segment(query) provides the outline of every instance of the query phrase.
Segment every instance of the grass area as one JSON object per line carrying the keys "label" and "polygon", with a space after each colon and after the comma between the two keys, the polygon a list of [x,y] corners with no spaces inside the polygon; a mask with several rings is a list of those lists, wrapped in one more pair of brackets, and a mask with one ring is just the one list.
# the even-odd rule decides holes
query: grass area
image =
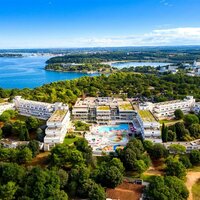
{"label": "grass area", "polygon": [[198,166],[194,166],[187,171],[197,172],[200,172],[200,165]]}
{"label": "grass area", "polygon": [[98,105],[97,110],[106,110],[106,111],[110,110],[110,107],[108,106],[99,106]]}
{"label": "grass area", "polygon": [[75,136],[74,138],[70,138],[66,137],[65,138],[63,143],[69,145],[73,144],[73,143],[79,139],[80,137]]}
{"label": "grass area", "polygon": [[119,105],[120,110],[133,110],[133,108],[131,104],[132,103],[125,103],[127,104],[123,104]]}
{"label": "grass area", "polygon": [[150,175],[143,174],[139,177],[144,181],[149,182],[153,179],[152,178],[156,176],[157,175]]}
{"label": "grass area", "polygon": [[169,124],[171,125],[176,123],[179,122],[183,122],[182,118],[181,120],[171,119],[168,120],[166,119],[163,120],[159,120],[160,125],[161,124],[165,123],[166,125]]}
{"label": "grass area", "polygon": [[148,122],[155,122],[156,120],[150,111],[146,110],[139,110],[139,114],[143,120],[143,121]]}
{"label": "grass area", "polygon": [[196,182],[198,183],[195,183],[192,187],[192,192],[193,200],[200,200],[200,179]]}

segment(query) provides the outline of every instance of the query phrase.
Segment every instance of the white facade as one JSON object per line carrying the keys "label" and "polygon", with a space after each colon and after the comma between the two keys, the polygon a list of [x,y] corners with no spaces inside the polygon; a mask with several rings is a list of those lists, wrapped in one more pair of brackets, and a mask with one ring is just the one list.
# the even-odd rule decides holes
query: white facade
{"label": "white facade", "polygon": [[174,115],[174,111],[178,109],[182,110],[185,113],[187,113],[191,111],[195,104],[195,98],[194,100],[193,96],[188,96],[183,100],[178,100],[163,102],[159,103],[155,103],[154,105],[153,112],[154,116],[160,119],[168,118],[169,117],[173,117]]}
{"label": "white facade", "polygon": [[160,127],[160,123],[156,121],[156,120],[153,116],[150,111],[144,111],[146,112],[150,112],[147,114],[151,117],[145,117],[145,119],[141,113],[141,111],[138,111],[137,118],[138,121],[140,125],[141,129],[141,131],[143,138],[159,138],[161,135]]}
{"label": "white facade", "polygon": [[101,97],[96,98],[94,97],[88,97],[84,99],[78,99],[76,103],[73,108],[72,113],[74,119],[77,120],[81,120],[87,122],[95,122],[99,124],[110,124],[127,123],[131,123],[135,118],[137,113],[134,109],[131,102],[127,100],[127,101],[122,100],[121,98]]}
{"label": "white facade", "polygon": [[48,149],[56,144],[63,143],[65,136],[66,135],[70,120],[70,112],[68,108],[66,106],[65,108],[56,110],[48,120],[47,123],[47,127],[45,131],[45,135],[46,133],[44,140],[45,147],[48,151]]}
{"label": "white facade", "polygon": [[34,116],[40,119],[42,119],[47,120],[52,114],[55,109],[55,105],[53,104],[28,100],[23,99],[21,96],[16,96],[13,101],[15,104],[16,109],[18,110],[21,115],[28,116]]}
{"label": "white facade", "polygon": [[0,116],[4,111],[9,110],[14,110],[15,108],[15,104],[13,103],[9,103],[5,102],[7,103],[0,103]]}
{"label": "white facade", "polygon": [[28,100],[26,100],[19,96],[14,97],[14,103],[15,107],[19,112],[21,115],[28,116],[33,116],[40,119],[48,120],[46,126],[47,124],[47,127],[45,131],[44,146],[44,150],[48,150],[56,144],[61,143],[63,142],[69,125],[70,119],[70,113],[68,105],[62,104],[64,103],[57,102],[53,104],[47,103]]}

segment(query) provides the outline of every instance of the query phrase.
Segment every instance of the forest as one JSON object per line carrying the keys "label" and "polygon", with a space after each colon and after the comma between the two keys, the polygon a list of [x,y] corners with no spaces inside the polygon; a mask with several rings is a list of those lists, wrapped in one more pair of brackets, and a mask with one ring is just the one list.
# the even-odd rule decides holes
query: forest
{"label": "forest", "polygon": [[145,61],[160,62],[171,62],[173,63],[184,62],[182,61],[191,63],[195,60],[196,60],[200,59],[199,50],[195,50],[191,51],[183,50],[184,51],[176,50],[171,51],[169,50],[150,50],[152,51],[144,50],[140,51],[128,50],[119,50],[117,51],[100,51],[96,52],[92,51],[88,53],[82,53],[84,52],[76,53],[68,53],[67,55],[54,57],[47,60],[47,64],[60,63],[98,63],[112,61],[134,61],[141,62]]}
{"label": "forest", "polygon": [[8,98],[12,99],[15,95],[20,95],[27,99],[42,101],[47,102],[54,102],[58,101],[66,103],[69,103],[70,106],[74,104],[78,97],[91,96],[116,96],[132,98],[137,98],[141,101],[148,100],[154,102],[159,102],[168,100],[179,99],[183,99],[187,95],[193,95],[198,102],[200,99],[200,77],[190,77],[183,74],[170,74],[166,75],[158,76],[151,74],[141,74],[121,72],[111,73],[109,76],[104,75],[92,77],[82,77],[78,79],[55,82],[33,89],[23,88],[25,89],[0,89],[0,99]]}
{"label": "forest", "polygon": [[54,63],[55,64],[50,64],[46,65],[45,70],[61,71],[66,72],[64,71],[73,72],[80,72],[84,73],[89,72],[108,73],[113,73],[111,72],[117,71],[117,68],[115,68],[109,65],[105,64],[94,63],[76,64],[77,65],[72,64]]}

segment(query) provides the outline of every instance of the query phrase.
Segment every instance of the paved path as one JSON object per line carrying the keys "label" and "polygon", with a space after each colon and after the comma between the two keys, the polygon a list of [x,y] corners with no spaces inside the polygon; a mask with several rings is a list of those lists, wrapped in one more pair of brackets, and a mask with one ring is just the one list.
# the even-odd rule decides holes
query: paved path
{"label": "paved path", "polygon": [[188,200],[193,200],[192,193],[192,187],[200,178],[200,172],[194,172],[190,171],[192,172],[188,172],[186,178],[187,178],[186,185],[189,191],[189,196]]}

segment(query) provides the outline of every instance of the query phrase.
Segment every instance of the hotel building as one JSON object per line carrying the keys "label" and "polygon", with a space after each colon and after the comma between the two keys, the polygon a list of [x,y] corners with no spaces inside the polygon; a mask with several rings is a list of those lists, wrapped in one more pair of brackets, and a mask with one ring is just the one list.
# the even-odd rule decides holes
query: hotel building
{"label": "hotel building", "polygon": [[120,98],[102,97],[96,97],[98,98],[92,97],[88,97],[84,99],[78,99],[76,103],[73,108],[72,113],[74,119],[76,120],[80,120],[88,122],[94,122],[100,124],[108,124],[127,123],[131,123],[135,117],[136,117],[137,113],[134,109],[131,102],[127,101],[122,101],[124,100]]}
{"label": "hotel building", "polygon": [[179,109],[183,111],[185,114],[191,111],[195,105],[195,99],[192,97],[194,96],[188,96],[182,100],[164,101],[166,102],[154,103],[146,102],[139,105],[139,109],[144,110],[150,110],[156,118],[161,119],[169,118],[174,117],[174,114],[175,110]]}
{"label": "hotel building", "polygon": [[160,125],[160,124],[155,118],[149,110],[138,110],[137,119],[140,125],[141,129],[141,131],[143,138],[147,139],[148,138],[159,138],[161,136]]}
{"label": "hotel building", "polygon": [[56,144],[61,143],[63,143],[65,136],[66,135],[70,120],[70,113],[68,108],[66,106],[65,108],[56,110],[51,116],[48,120],[46,126],[47,124],[47,127],[45,131],[44,145],[44,149],[47,150],[48,150]]}
{"label": "hotel building", "polygon": [[18,110],[21,115],[28,116],[33,116],[40,119],[47,120],[47,127],[45,131],[44,144],[44,150],[48,150],[56,144],[61,143],[62,143],[67,132],[70,120],[70,112],[68,107],[69,106],[59,102],[57,102],[53,104],[28,100],[23,99],[21,96],[16,96],[14,99],[15,108]]}
{"label": "hotel building", "polygon": [[21,115],[28,116],[35,116],[37,118],[47,120],[52,114],[55,108],[55,104],[53,104],[41,102],[36,101],[28,100],[23,99],[21,96],[16,96],[13,101],[17,110],[18,110]]}
{"label": "hotel building", "polygon": [[0,103],[0,116],[4,111],[9,110],[14,110],[15,108],[15,104],[14,103],[10,103],[4,102],[6,103]]}

